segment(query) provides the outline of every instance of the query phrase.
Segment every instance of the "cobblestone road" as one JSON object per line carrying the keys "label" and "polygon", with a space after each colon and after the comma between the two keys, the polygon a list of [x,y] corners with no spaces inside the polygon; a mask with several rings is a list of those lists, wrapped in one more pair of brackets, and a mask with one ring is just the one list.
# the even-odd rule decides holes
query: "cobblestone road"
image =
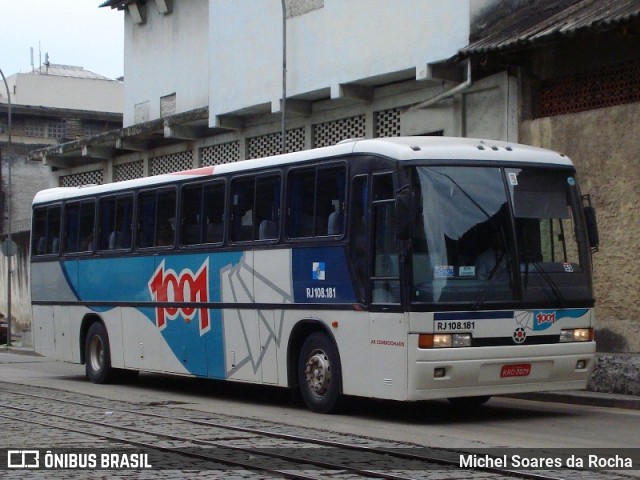
{"label": "cobblestone road", "polygon": [[[402,443],[224,415],[218,415],[181,408],[179,404],[143,402],[122,402],[48,389],[0,383],[0,404],[5,405],[0,414],[3,424],[1,449],[37,449],[41,466],[52,459],[67,467],[71,461],[88,463],[94,458],[96,464],[80,469],[37,469],[29,472],[29,478],[43,479],[60,478],[239,478],[331,478],[340,479],[363,478],[417,478],[461,479],[516,478],[513,474],[459,468],[459,465],[440,465],[399,456],[403,452],[410,451],[423,457],[436,457],[446,460],[459,460],[459,452],[436,449],[417,448],[410,442]],[[137,458],[147,453],[151,469],[132,468],[117,470],[99,469],[101,454],[114,452],[126,455],[120,458]],[[559,471],[548,470],[544,472],[549,478],[629,479],[629,474],[608,472],[578,472],[564,469]],[[24,470],[9,469],[2,472],[3,478],[24,479]],[[366,447],[367,451],[341,448],[339,446]],[[328,467],[322,463],[343,466],[343,471]],[[294,462],[286,459],[293,456],[299,459]]]}

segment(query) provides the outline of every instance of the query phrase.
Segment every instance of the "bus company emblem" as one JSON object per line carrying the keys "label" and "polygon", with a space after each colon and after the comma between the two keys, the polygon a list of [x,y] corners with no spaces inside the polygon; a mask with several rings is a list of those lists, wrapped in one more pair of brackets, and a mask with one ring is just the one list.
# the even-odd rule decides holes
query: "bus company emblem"
{"label": "bus company emblem", "polygon": [[[172,269],[165,270],[165,260],[161,262],[148,283],[148,287],[153,301],[160,302],[174,302],[178,304],[185,302],[200,302],[207,303],[209,290],[208,279],[208,260],[207,258],[195,274],[190,270],[185,268],[178,274]],[[167,326],[167,320],[175,320],[180,314],[184,319],[186,323],[190,323],[196,312],[196,308],[183,306],[175,307],[156,307],[156,325],[160,331]],[[199,308],[197,313],[199,314],[199,331],[201,336],[210,330],[209,311],[205,308]]]}
{"label": "bus company emblem", "polygon": [[325,262],[312,262],[312,279],[315,280],[325,280],[326,278],[326,269]]}
{"label": "bus company emblem", "polygon": [[556,320],[556,315],[555,311],[553,312],[540,312],[536,313],[535,317],[538,326],[542,326],[544,325],[548,326],[553,324]]}
{"label": "bus company emblem", "polygon": [[526,339],[526,332],[525,328],[521,327],[517,327],[514,332],[512,337],[515,344],[523,344]]}

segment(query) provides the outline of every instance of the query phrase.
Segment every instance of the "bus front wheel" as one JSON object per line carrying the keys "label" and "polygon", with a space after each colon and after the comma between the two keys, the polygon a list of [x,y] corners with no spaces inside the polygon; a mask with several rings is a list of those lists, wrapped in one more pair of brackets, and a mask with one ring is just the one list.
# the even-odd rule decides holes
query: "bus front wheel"
{"label": "bus front wheel", "polygon": [[91,325],[87,334],[85,346],[85,353],[86,375],[91,382],[99,384],[108,383],[111,379],[113,375],[113,370],[111,366],[109,341],[106,329],[102,323],[96,322]]}
{"label": "bus front wheel", "polygon": [[324,334],[320,332],[315,332],[308,337],[303,344],[300,353],[298,364],[298,382],[302,398],[309,409],[317,413],[329,413],[334,412],[338,409],[341,391],[341,372],[337,350],[333,342]]}

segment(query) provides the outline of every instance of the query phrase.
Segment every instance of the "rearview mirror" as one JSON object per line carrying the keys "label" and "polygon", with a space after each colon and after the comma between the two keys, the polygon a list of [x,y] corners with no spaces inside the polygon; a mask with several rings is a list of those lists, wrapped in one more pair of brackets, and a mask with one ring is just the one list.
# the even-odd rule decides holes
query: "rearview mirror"
{"label": "rearview mirror", "polygon": [[590,195],[585,195],[582,197],[583,203],[583,207],[586,224],[588,238],[591,249],[595,254],[599,249],[599,235],[596,216],[595,208],[591,204]]}

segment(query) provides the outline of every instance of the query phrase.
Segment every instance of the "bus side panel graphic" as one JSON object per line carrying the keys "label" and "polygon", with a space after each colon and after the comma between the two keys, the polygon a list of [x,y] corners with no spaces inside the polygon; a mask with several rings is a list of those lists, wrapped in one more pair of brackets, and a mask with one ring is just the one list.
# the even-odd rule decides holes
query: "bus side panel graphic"
{"label": "bus side panel graphic", "polygon": [[296,303],[346,303],[350,304],[357,303],[348,267],[349,263],[343,246],[331,247],[300,248],[294,250],[292,261],[294,294]]}
{"label": "bus side panel graphic", "polygon": [[[79,301],[88,303],[94,311],[101,312],[113,308],[116,302],[120,305],[137,302],[160,302],[156,307],[136,307],[151,322],[178,360],[189,373],[214,378],[225,378],[225,367],[222,316],[221,309],[195,308],[189,303],[219,303],[221,299],[221,271],[241,262],[242,252],[210,255],[198,254],[126,258],[101,259],[88,262],[76,261],[64,262],[65,275]],[[134,320],[123,313],[123,331],[138,332],[137,328],[125,324]],[[153,347],[151,339],[145,338],[147,353]],[[181,306],[166,305],[174,302],[188,304]],[[155,370],[161,370],[164,365],[155,365]],[[102,302],[115,302],[105,306]],[[163,363],[173,363],[164,358]]]}

